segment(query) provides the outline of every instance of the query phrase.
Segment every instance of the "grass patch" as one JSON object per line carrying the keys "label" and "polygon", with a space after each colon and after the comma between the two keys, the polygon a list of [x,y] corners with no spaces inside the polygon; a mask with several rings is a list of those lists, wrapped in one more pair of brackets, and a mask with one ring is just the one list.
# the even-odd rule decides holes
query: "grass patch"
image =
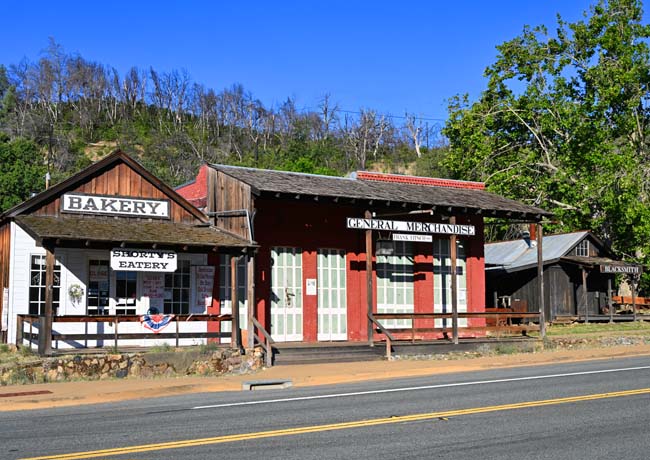
{"label": "grass patch", "polygon": [[607,323],[579,323],[567,325],[553,325],[547,328],[547,336],[558,336],[615,332],[623,333],[630,332],[650,332],[650,323],[641,321],[635,322]]}
{"label": "grass patch", "polygon": [[199,352],[203,354],[209,354],[214,352],[220,349],[220,345],[218,343],[210,342],[211,343],[203,344],[199,345]]}
{"label": "grass patch", "polygon": [[155,353],[168,352],[174,351],[173,347],[167,343],[161,343],[163,344],[158,344],[151,347],[147,349],[147,352]]}

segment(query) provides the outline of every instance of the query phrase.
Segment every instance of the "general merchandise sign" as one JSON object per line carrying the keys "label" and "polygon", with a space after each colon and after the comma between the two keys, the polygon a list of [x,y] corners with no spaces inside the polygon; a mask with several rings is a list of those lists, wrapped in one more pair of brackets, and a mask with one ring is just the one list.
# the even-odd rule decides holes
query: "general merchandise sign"
{"label": "general merchandise sign", "polygon": [[433,223],[406,221],[398,221],[374,219],[359,218],[347,217],[347,228],[353,229],[370,230],[380,230],[406,232],[437,234],[452,234],[466,236],[475,236],[475,227],[472,225],[465,225],[442,223]]}

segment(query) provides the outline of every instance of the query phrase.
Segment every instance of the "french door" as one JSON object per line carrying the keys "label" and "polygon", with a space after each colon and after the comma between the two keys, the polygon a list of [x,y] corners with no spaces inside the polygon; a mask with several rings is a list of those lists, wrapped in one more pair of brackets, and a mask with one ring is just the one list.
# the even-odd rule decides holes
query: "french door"
{"label": "french door", "polygon": [[318,341],[347,340],[347,313],[346,290],[346,261],[345,252],[340,250],[318,249],[317,267],[318,277],[317,281],[318,289]]}
{"label": "french door", "polygon": [[271,251],[272,268],[271,273],[271,334],[273,339],[280,342],[297,341],[303,341],[302,271],[302,252],[301,248],[285,247],[273,247]]}

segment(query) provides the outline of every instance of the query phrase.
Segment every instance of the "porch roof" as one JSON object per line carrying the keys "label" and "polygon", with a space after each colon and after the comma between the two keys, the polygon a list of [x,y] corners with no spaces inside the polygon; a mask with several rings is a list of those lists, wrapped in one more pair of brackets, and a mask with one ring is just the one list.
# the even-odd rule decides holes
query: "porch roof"
{"label": "porch roof", "polygon": [[237,247],[246,247],[255,246],[255,243],[241,238],[208,225],[194,225],[168,222],[96,217],[89,218],[73,216],[60,217],[46,216],[26,215],[15,217],[16,221],[26,232],[39,241],[44,239],[75,240],[105,242],[171,245]]}

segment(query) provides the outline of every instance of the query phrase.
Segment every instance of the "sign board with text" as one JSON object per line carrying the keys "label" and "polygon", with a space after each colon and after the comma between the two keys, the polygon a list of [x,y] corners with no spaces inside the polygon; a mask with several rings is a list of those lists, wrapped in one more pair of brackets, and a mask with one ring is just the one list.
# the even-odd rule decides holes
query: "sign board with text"
{"label": "sign board with text", "polygon": [[347,217],[347,228],[351,229],[393,231],[418,233],[459,235],[462,236],[475,236],[475,227],[472,225],[466,225],[443,223],[434,223],[407,221],[398,221]]}
{"label": "sign board with text", "polygon": [[166,200],[111,196],[96,195],[73,193],[66,193],[61,198],[61,212],[68,213],[124,216],[129,217],[170,219],[170,202]]}
{"label": "sign board with text", "polygon": [[132,271],[155,272],[174,272],[177,268],[177,252],[166,250],[142,249],[120,248],[115,248],[111,250],[110,261],[111,268],[116,271]]}
{"label": "sign board with text", "polygon": [[639,265],[623,264],[604,264],[599,266],[602,273],[617,274],[641,274],[643,270],[642,269],[643,267]]}

